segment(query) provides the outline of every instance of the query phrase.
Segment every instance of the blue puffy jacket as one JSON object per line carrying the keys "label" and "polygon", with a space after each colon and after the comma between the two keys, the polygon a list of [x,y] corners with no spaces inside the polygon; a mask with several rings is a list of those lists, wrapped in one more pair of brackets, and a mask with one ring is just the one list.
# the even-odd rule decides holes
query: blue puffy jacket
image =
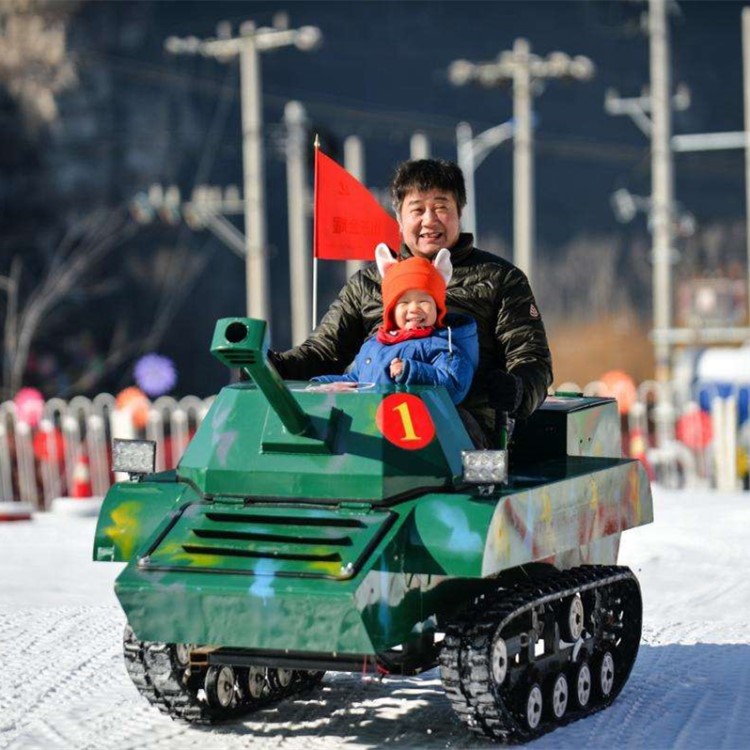
{"label": "blue puffy jacket", "polygon": [[[408,340],[393,344],[385,344],[378,341],[376,335],[367,339],[357,355],[350,371],[341,375],[325,375],[312,378],[316,382],[348,382],[388,384],[437,385],[445,386],[454,404],[460,404],[468,393],[478,362],[479,354],[476,322],[468,316],[448,314],[445,319],[445,327],[437,329],[428,337]],[[401,374],[395,381],[390,376],[390,363],[395,358],[402,359],[404,367]]]}

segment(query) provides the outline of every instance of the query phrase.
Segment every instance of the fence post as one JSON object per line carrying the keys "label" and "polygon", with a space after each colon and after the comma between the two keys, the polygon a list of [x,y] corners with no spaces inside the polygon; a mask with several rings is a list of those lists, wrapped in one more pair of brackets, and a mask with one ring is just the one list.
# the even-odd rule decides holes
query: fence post
{"label": "fence post", "polygon": [[96,413],[91,413],[88,418],[86,424],[86,434],[93,496],[103,496],[110,485],[109,466],[105,424],[103,417]]}
{"label": "fence post", "polygon": [[716,488],[723,491],[733,491],[737,489],[737,470],[736,461],[737,439],[737,406],[736,397],[732,394],[725,398],[714,396],[711,401],[711,413],[714,436],[714,459]]}

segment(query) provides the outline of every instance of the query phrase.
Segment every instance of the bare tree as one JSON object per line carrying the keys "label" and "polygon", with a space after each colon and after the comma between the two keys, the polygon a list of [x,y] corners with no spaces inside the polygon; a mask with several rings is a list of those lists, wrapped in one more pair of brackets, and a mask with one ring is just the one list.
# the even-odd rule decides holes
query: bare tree
{"label": "bare tree", "polygon": [[113,212],[101,210],[82,221],[68,232],[52,255],[41,278],[23,300],[21,282],[23,263],[20,254],[12,258],[9,276],[0,276],[0,288],[6,292],[6,305],[4,327],[2,396],[9,397],[20,388],[27,365],[32,344],[43,323],[50,313],[69,297],[72,291],[84,288],[91,270],[115,247],[128,239],[138,229],[130,222],[126,211]]}
{"label": "bare tree", "polygon": [[[142,228],[133,222],[124,208],[116,211],[102,209],[88,217],[69,230],[52,255],[41,275],[27,294],[23,294],[22,284],[23,262],[19,254],[13,257],[8,275],[0,277],[0,291],[4,291],[6,299],[3,333],[3,366],[0,400],[11,397],[22,385],[33,343],[52,313],[68,300],[73,292],[81,293],[90,304],[93,294],[95,272],[115,249],[122,247]],[[140,355],[158,347],[180,307],[192,290],[196,280],[201,277],[211,256],[210,252],[169,247],[160,252],[151,253],[141,267],[142,277],[134,279],[143,304],[155,307],[146,330],[135,333],[127,331],[126,315],[117,315],[108,348],[95,369],[84,366],[80,371],[70,373],[71,383],[60,396],[92,390],[108,375]]]}

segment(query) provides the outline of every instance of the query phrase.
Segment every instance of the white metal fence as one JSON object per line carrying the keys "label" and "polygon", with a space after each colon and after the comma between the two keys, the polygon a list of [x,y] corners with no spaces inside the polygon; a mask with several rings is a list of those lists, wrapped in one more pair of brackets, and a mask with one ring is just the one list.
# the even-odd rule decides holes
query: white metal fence
{"label": "white metal fence", "polygon": [[118,409],[113,395],[102,393],[91,399],[79,396],[67,401],[55,397],[45,403],[41,419],[33,427],[21,419],[12,400],[0,404],[0,501],[21,500],[40,510],[49,508],[53,499],[70,495],[74,482],[74,472],[81,461],[87,461],[93,495],[103,495],[112,483],[111,460],[111,441],[113,437],[129,438],[144,437],[157,442],[156,469],[162,470],[174,467],[184,451],[192,434],[204,417],[212,399],[203,400],[193,396],[187,396],[179,400],[166,396],[151,402],[143,424],[132,409]]}
{"label": "white metal fence", "polygon": [[[723,396],[714,388],[710,395],[710,410],[704,413],[689,391],[651,380],[638,385],[635,399],[622,418],[623,454],[643,460],[653,480],[669,488],[696,487],[710,487],[725,491],[749,488],[750,418],[740,425],[738,414],[738,388]],[[556,388],[562,391],[579,391],[588,396],[611,396],[604,382],[593,381],[581,389],[574,383],[566,383]]]}
{"label": "white metal fence", "polygon": [[[56,398],[45,402],[42,417],[34,428],[19,418],[14,403],[10,401],[0,404],[0,501],[21,500],[40,510],[49,508],[53,499],[70,494],[75,470],[81,459],[88,462],[93,495],[104,495],[113,480],[110,449],[112,437],[144,437],[157,443],[156,470],[174,468],[213,400],[189,396],[178,400],[165,396],[150,403],[146,418],[139,420],[131,409],[117,409],[113,395],[105,393],[90,399],[78,396],[68,401]],[[647,380],[638,387],[636,399],[622,419],[623,453],[641,459],[654,480],[668,487],[713,487],[723,490],[748,489],[748,455],[750,451],[750,419],[738,427],[736,396],[731,394],[724,398],[717,395],[711,399],[709,435],[695,434],[695,424],[699,430],[706,420],[695,419],[690,441],[678,439],[680,420],[687,415],[696,415],[699,406],[686,398],[659,392],[661,384]],[[580,389],[575,383],[564,383],[555,389],[562,391],[580,391],[587,395],[609,395],[604,383],[595,381]]]}

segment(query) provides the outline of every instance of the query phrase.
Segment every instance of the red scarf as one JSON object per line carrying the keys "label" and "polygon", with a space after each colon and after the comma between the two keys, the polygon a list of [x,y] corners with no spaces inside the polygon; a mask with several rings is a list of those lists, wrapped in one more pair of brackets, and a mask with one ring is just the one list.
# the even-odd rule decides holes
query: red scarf
{"label": "red scarf", "polygon": [[379,342],[388,345],[392,345],[406,340],[424,338],[430,336],[435,330],[435,326],[413,329],[401,329],[394,331],[387,331],[382,327],[378,329],[376,337]]}

